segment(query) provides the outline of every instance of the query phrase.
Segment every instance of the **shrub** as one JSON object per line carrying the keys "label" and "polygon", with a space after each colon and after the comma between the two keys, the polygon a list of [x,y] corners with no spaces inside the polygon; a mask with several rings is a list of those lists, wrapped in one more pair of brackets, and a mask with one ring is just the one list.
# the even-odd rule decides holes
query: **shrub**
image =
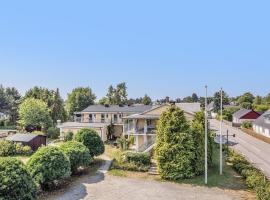
{"label": "shrub", "polygon": [[243,128],[250,129],[252,127],[252,123],[247,121],[246,121],[242,123],[241,127]]}
{"label": "shrub", "polygon": [[16,154],[16,148],[14,144],[12,142],[4,140],[0,140],[0,156],[4,157],[7,156],[11,156]]}
{"label": "shrub", "polygon": [[47,131],[47,136],[52,139],[58,139],[60,135],[60,129],[55,127],[50,127]]}
{"label": "shrub", "polygon": [[229,156],[228,161],[231,162],[235,170],[239,173],[246,179],[246,183],[248,187],[253,188],[256,192],[258,199],[262,200],[266,200],[270,199],[270,182],[263,174],[263,173],[251,165],[243,156],[239,155],[232,150],[229,151]]}
{"label": "shrub", "polygon": [[73,134],[74,136],[73,132],[70,131],[65,134],[64,135],[64,141],[67,141],[65,142],[73,140]]}
{"label": "shrub", "polygon": [[135,139],[133,138],[135,137],[130,137],[129,139],[124,136],[123,136],[117,139],[117,145],[120,149],[126,151],[124,150],[128,150],[131,144],[133,144]]}
{"label": "shrub", "polygon": [[193,136],[190,132],[188,123],[184,115],[184,112],[175,106],[171,106],[167,111],[163,112],[158,123],[157,134],[157,139],[155,153],[157,161],[158,170],[162,178],[171,180],[175,180],[183,178],[190,178],[195,176],[195,170],[193,164],[194,159],[196,158],[195,151],[195,146]]}
{"label": "shrub", "polygon": [[149,170],[151,162],[151,158],[149,154],[147,153],[142,153],[128,152],[123,152],[118,160],[114,160],[113,164],[113,168],[118,169],[133,171],[140,171],[144,172]]}
{"label": "shrub", "polygon": [[82,143],[74,141],[68,141],[70,142],[63,143],[60,147],[60,148],[68,157],[70,161],[71,166],[71,170],[73,174],[76,173],[79,167],[86,167],[91,163],[92,159],[92,158],[88,149]]}
{"label": "shrub", "polygon": [[10,200],[33,200],[37,199],[37,188],[34,182],[22,162],[14,158],[0,158],[0,199],[3,200],[7,199]]}
{"label": "shrub", "polygon": [[32,155],[30,159],[27,163],[27,166],[31,176],[40,187],[45,190],[50,188],[50,186],[54,186],[55,181],[64,179],[65,178],[69,177],[71,173],[70,166],[70,162],[67,156],[57,147],[40,147],[37,152]]}
{"label": "shrub", "polygon": [[103,142],[98,134],[95,130],[91,129],[84,128],[80,130],[79,130],[77,134],[75,136],[75,140],[79,142],[82,142],[89,150],[92,157],[100,155],[104,153],[105,148]]}
{"label": "shrub", "polygon": [[25,145],[25,146],[20,143],[17,143],[16,146],[16,155],[23,155],[28,156],[32,154],[33,152],[30,146]]}

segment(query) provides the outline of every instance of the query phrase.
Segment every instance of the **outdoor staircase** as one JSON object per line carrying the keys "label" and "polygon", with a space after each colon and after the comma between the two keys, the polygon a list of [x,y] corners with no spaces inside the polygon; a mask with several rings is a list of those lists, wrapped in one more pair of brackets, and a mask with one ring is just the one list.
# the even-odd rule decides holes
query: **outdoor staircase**
{"label": "outdoor staircase", "polygon": [[151,162],[151,166],[148,172],[149,175],[158,175],[159,174],[157,170],[157,166],[156,161],[152,160]]}

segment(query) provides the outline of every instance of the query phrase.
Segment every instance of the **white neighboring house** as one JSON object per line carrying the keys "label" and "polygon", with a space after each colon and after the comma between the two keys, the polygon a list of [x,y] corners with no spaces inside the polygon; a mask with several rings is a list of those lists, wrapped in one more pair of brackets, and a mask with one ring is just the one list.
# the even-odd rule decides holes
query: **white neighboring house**
{"label": "white neighboring house", "polygon": [[267,111],[263,114],[256,120],[253,123],[253,130],[259,134],[261,134],[265,136],[270,138],[270,110]]}

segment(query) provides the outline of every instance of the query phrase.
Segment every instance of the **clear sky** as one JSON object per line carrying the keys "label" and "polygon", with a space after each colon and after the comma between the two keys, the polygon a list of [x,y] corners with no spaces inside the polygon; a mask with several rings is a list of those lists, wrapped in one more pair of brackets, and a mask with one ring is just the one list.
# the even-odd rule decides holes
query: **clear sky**
{"label": "clear sky", "polygon": [[146,93],[155,99],[170,96],[174,98],[187,96],[194,92],[203,95],[205,83],[209,85],[211,94],[222,86],[231,95],[238,95],[246,91],[250,91],[256,94],[265,95],[270,92],[270,5],[269,1],[230,0],[224,1],[194,1],[165,1],[151,0],[121,1],[115,0],[85,1],[51,0],[41,1],[2,1],[0,5],[0,82],[5,86],[15,86],[23,93],[28,89],[36,85],[52,88],[59,87],[64,98],[75,86],[90,86],[99,98],[105,95],[109,85],[124,81],[127,82],[129,97],[141,96]]}

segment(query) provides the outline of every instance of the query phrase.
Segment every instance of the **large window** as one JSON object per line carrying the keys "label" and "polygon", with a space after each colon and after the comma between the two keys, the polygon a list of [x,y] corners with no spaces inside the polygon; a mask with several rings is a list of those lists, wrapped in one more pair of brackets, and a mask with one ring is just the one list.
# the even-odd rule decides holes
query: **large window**
{"label": "large window", "polygon": [[89,114],[89,122],[93,122],[93,115],[91,114]]}
{"label": "large window", "polygon": [[104,123],[105,121],[105,114],[101,114],[101,122]]}

